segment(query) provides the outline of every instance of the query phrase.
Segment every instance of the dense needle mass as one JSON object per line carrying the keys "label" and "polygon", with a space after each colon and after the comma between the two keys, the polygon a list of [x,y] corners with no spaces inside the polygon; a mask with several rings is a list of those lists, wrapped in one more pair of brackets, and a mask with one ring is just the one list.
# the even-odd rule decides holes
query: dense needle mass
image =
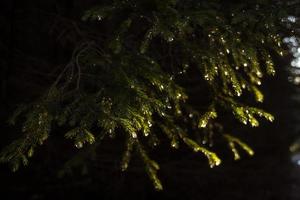
{"label": "dense needle mass", "polygon": [[[285,36],[292,34],[293,30],[287,28],[287,23],[293,23],[286,20],[292,13],[287,2],[264,0],[254,0],[250,2],[212,0],[208,1],[190,0],[115,0],[113,1],[99,1],[99,5],[86,11],[81,20],[98,30],[91,32],[86,31],[88,36],[75,48],[69,63],[63,68],[57,78],[46,93],[33,103],[18,107],[11,120],[13,124],[20,117],[23,128],[23,134],[1,152],[0,162],[10,162],[13,170],[17,170],[21,164],[27,165],[29,157],[33,155],[36,147],[48,139],[52,129],[60,127],[68,127],[69,131],[65,134],[65,138],[73,141],[76,148],[87,148],[96,149],[103,138],[108,137],[114,138],[118,133],[125,136],[125,147],[121,163],[121,170],[127,170],[133,151],[144,161],[145,168],[156,189],[162,190],[162,184],[157,176],[159,166],[146,151],[148,147],[158,148],[159,141],[163,138],[169,138],[171,148],[176,148],[185,145],[206,156],[211,167],[219,165],[221,161],[216,152],[211,150],[212,142],[206,140],[211,140],[213,134],[218,132],[214,138],[226,140],[236,160],[240,158],[239,146],[250,155],[254,154],[253,150],[239,139],[229,134],[221,126],[223,121],[218,119],[220,112],[230,113],[241,123],[255,127],[259,126],[259,117],[271,121],[275,118],[269,113],[255,106],[264,101],[264,96],[260,88],[264,75],[275,75],[273,56],[282,56],[287,52],[282,42]],[[196,76],[201,91],[208,95],[202,97],[206,103],[197,106],[188,100],[194,98],[188,91],[188,87],[185,83]],[[210,139],[204,136],[201,144],[194,139],[195,134],[209,135]],[[253,96],[253,102],[245,100],[244,96]]]}

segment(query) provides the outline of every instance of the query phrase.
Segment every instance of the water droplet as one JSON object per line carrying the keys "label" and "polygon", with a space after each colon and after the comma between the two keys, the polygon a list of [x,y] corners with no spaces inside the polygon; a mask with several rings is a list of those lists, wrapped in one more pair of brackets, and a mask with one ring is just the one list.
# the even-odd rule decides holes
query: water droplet
{"label": "water droplet", "polygon": [[193,114],[191,112],[189,115],[190,118],[193,118]]}
{"label": "water droplet", "polygon": [[259,111],[258,114],[260,117],[264,114],[263,113]]}
{"label": "water droplet", "polygon": [[204,77],[205,79],[206,80],[210,80],[208,73],[207,75],[206,73]]}
{"label": "water droplet", "polygon": [[294,23],[298,20],[297,19],[295,16],[288,16],[287,19],[289,22]]}
{"label": "water droplet", "polygon": [[199,147],[195,147],[192,149],[196,152],[200,151],[202,149]]}
{"label": "water droplet", "polygon": [[204,120],[203,119],[200,123],[200,127],[203,128],[205,128],[207,126],[207,122]]}
{"label": "water droplet", "polygon": [[174,140],[174,141],[171,142],[171,146],[174,148],[178,148],[178,142]]}
{"label": "water droplet", "polygon": [[175,39],[172,37],[168,37],[167,40],[169,42],[171,42]]}
{"label": "water droplet", "polygon": [[149,136],[149,132],[148,131],[144,131],[144,135],[145,137]]}
{"label": "water droplet", "polygon": [[137,136],[136,132],[132,132],[131,134],[132,138],[137,138]]}
{"label": "water droplet", "polygon": [[263,74],[259,71],[258,72],[257,70],[256,75],[261,78]]}
{"label": "water droplet", "polygon": [[83,147],[83,143],[81,142],[77,142],[75,145],[75,147],[79,149]]}
{"label": "water droplet", "polygon": [[28,157],[32,157],[34,152],[33,148],[31,147],[28,152]]}
{"label": "water droplet", "polygon": [[246,63],[244,63],[243,66],[246,67],[249,65]]}
{"label": "water droplet", "polygon": [[98,15],[97,18],[98,21],[101,21],[102,20],[102,16]]}

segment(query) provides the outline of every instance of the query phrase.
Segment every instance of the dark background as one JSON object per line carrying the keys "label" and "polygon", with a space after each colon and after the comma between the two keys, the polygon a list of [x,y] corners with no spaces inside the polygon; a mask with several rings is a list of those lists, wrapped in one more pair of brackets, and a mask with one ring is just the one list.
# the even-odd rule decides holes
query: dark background
{"label": "dark background", "polygon": [[[298,113],[300,106],[300,89],[287,81],[289,74],[288,70],[289,59],[277,60],[277,77],[266,79],[263,87],[266,94],[266,102],[263,107],[274,114],[276,118],[273,124],[265,123],[259,128],[253,129],[237,126],[232,131],[241,133],[248,143],[252,146],[256,153],[252,159],[244,155],[242,160],[233,162],[229,153],[220,167],[210,169],[205,159],[200,156],[184,150],[177,152],[163,151],[158,155],[161,168],[159,174],[166,189],[162,192],[155,192],[148,178],[139,162],[134,162],[126,173],[121,173],[118,167],[119,163],[118,157],[119,149],[111,147],[111,141],[105,141],[88,175],[83,175],[76,171],[70,176],[58,178],[57,173],[72,152],[64,142],[54,136],[51,141],[39,148],[28,167],[24,168],[13,174],[6,165],[0,165],[0,189],[1,199],[15,198],[30,199],[81,199],[94,196],[103,199],[152,199],[156,198],[173,199],[203,199],[207,200],[226,199],[284,200],[288,199],[295,200],[300,199],[300,169],[290,161],[289,145],[297,138],[299,122]],[[80,1],[70,0],[56,1],[52,0],[32,1],[11,0],[0,2],[0,75],[1,96],[0,113],[0,132],[1,136],[0,147],[5,146],[20,134],[20,128],[8,126],[6,120],[13,111],[17,104],[31,101],[40,95],[49,85],[62,65],[67,62],[70,56],[73,45],[80,37],[75,26],[85,26],[78,22],[83,7],[93,6],[93,1]],[[114,145],[119,145],[117,140]]]}

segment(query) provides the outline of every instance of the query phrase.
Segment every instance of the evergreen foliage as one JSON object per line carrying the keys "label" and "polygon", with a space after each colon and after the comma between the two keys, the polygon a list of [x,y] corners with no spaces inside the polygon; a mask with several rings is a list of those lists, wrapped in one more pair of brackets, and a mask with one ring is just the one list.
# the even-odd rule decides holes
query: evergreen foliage
{"label": "evergreen foliage", "polygon": [[[144,162],[146,171],[158,191],[163,188],[157,174],[160,165],[151,159],[147,149],[156,148],[160,141],[169,138],[171,148],[177,148],[181,145],[185,145],[195,152],[199,152],[206,156],[210,167],[218,166],[222,161],[212,149],[212,139],[227,141],[235,160],[240,159],[238,146],[252,156],[254,152],[248,145],[222,128],[222,120],[218,118],[224,113],[230,113],[240,123],[254,127],[259,126],[260,117],[273,122],[274,116],[256,106],[265,100],[260,87],[264,75],[275,75],[273,57],[287,54],[281,39],[289,34],[293,34],[293,28],[287,29],[287,17],[292,14],[291,5],[285,2],[268,0],[238,1],[202,0],[118,0],[108,1],[102,0],[95,6],[85,12],[82,19],[85,23],[97,28],[97,33],[91,31],[89,40],[82,41],[75,49],[69,63],[62,70],[55,81],[41,97],[30,104],[19,106],[10,120],[11,124],[22,123],[22,134],[19,138],[2,150],[0,161],[9,163],[15,172],[22,164],[27,165],[37,146],[41,145],[60,127],[68,130],[63,137],[73,141],[75,148],[95,151],[103,138],[124,135],[124,152],[121,161],[121,170],[127,170],[133,153],[139,155]],[[196,77],[199,81],[197,83],[203,93],[196,94],[204,100],[197,104],[188,101],[193,97],[184,83]],[[66,165],[77,164],[71,160]],[[200,134],[202,141],[195,140]],[[254,101],[248,101],[251,95]]]}

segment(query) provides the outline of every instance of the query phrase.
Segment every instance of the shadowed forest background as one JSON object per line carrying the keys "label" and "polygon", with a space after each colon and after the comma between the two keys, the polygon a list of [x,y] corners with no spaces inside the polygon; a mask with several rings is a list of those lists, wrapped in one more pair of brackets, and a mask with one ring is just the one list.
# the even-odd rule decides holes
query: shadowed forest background
{"label": "shadowed forest background", "polygon": [[[139,159],[133,158],[129,168],[126,172],[120,172],[119,167],[120,153],[122,149],[121,139],[111,140],[106,138],[99,149],[94,162],[90,162],[91,168],[85,170],[77,169],[62,177],[58,174],[68,157],[74,153],[73,145],[63,140],[55,134],[51,135],[51,140],[39,147],[28,166],[14,173],[5,165],[0,165],[0,193],[4,198],[40,199],[81,199],[85,198],[118,199],[124,198],[133,199],[203,199],[207,200],[226,199],[234,199],[279,200],[288,199],[295,200],[300,198],[300,169],[290,161],[289,145],[299,136],[299,128],[298,109],[300,109],[300,91],[298,87],[288,82],[290,58],[276,59],[277,76],[265,78],[263,89],[266,100],[262,107],[275,115],[274,123],[262,123],[259,128],[249,128],[239,125],[231,126],[230,130],[236,134],[245,136],[247,142],[255,151],[255,157],[244,155],[240,161],[233,161],[232,156],[229,151],[223,151],[223,164],[215,168],[210,169],[205,158],[190,152],[186,147],[172,152],[167,148],[162,147],[160,151],[156,151],[152,156],[159,161],[161,169],[159,174],[164,186],[164,190],[156,193],[144,171]],[[8,144],[20,134],[20,127],[7,125],[7,120],[18,104],[33,101],[51,85],[64,64],[68,62],[76,42],[85,37],[83,30],[91,28],[85,23],[80,21],[83,9],[95,4],[95,1],[85,1],[67,0],[59,1],[47,0],[39,1],[35,0],[29,1],[12,0],[0,2],[1,13],[0,22],[1,26],[0,37],[0,74],[1,96],[0,113],[1,117],[0,130],[1,136],[0,145],[1,149]],[[196,101],[201,99],[202,95],[194,97]]]}

